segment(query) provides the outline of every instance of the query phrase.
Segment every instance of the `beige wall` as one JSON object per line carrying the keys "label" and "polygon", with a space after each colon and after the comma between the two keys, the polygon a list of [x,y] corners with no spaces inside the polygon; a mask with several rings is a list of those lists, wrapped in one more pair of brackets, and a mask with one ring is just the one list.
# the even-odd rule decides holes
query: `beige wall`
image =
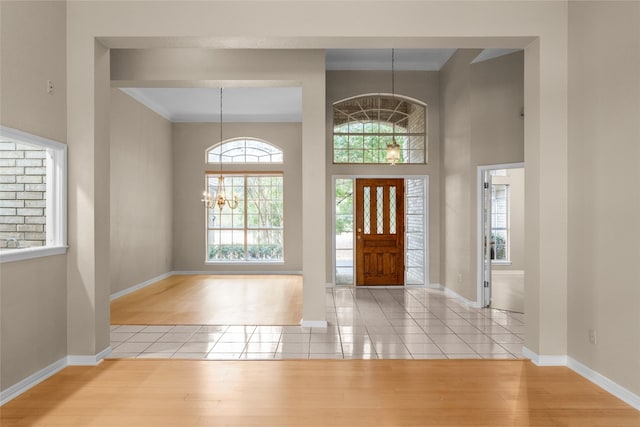
{"label": "beige wall", "polygon": [[[477,287],[477,261],[478,257],[477,226],[478,196],[477,167],[483,165],[517,163],[524,162],[524,121],[520,115],[524,107],[524,52],[518,52],[488,60],[471,64],[470,82],[471,86],[471,175],[472,179],[471,192],[471,230],[473,237],[471,249],[471,262],[470,269],[473,285]],[[516,263],[522,271],[524,267],[524,239],[520,238],[516,247]],[[519,199],[521,208],[524,209],[524,186]],[[515,227],[523,233],[524,222],[519,222],[523,227]],[[519,181],[523,186],[525,181]]]}
{"label": "beige wall", "polygon": [[[10,2],[4,1],[0,3],[1,75],[0,93],[1,124],[10,127],[65,143],[67,139],[66,128],[66,2]],[[23,261],[0,264],[0,391],[58,360],[66,355],[67,324],[66,317],[66,255],[59,255]],[[46,80],[53,80],[55,88],[53,94],[46,94]]]}
{"label": "beige wall", "polygon": [[481,50],[458,50],[441,69],[440,76],[442,156],[441,180],[443,184],[441,208],[441,269],[442,273],[441,284],[446,287],[471,300],[475,300],[474,280],[471,274],[472,261],[471,254],[474,239],[471,230],[471,194],[474,176],[471,166],[471,112],[470,63],[479,54]]}
{"label": "beige wall", "polygon": [[477,300],[477,167],[483,165],[515,163],[524,161],[524,121],[519,117],[524,104],[524,53],[520,52],[473,64],[471,62],[478,55],[479,50],[458,50],[441,71],[441,87],[443,150],[443,208],[442,219],[444,285],[471,301]]}
{"label": "beige wall", "polygon": [[[254,2],[248,15],[245,2],[118,2],[91,2],[71,2],[68,6],[68,77],[73,82],[68,91],[68,142],[80,151],[71,164],[87,168],[86,173],[71,178],[70,187],[77,190],[83,178],[100,184],[106,180],[90,154],[108,144],[104,137],[104,98],[94,90],[104,83],[101,67],[96,74],[96,54],[103,50],[95,41],[112,48],[185,47],[240,48],[246,54],[252,49],[296,49],[297,60],[270,61],[268,52],[261,66],[241,68],[224,74],[230,81],[262,75],[273,78],[273,64],[282,65],[278,79],[303,81],[303,267],[305,279],[313,285],[304,287],[305,319],[325,318],[322,301],[325,265],[325,101],[324,58],[311,51],[303,58],[306,49],[341,48],[514,47],[525,48],[525,149],[527,161],[527,272],[527,347],[544,355],[566,354],[567,224],[567,3],[542,1],[520,2],[403,2],[401,7],[393,1],[372,2],[365,9],[359,1],[347,1],[336,4],[322,1],[298,2]],[[101,342],[108,329],[102,311],[108,308],[108,289],[91,270],[91,258],[98,241],[93,230],[104,232],[95,189],[89,189],[86,199],[70,199],[70,208],[80,214],[69,219],[75,237],[82,235],[80,248],[88,257],[74,257],[70,265],[76,268],[83,266],[83,274],[74,276],[69,288],[74,291],[73,303],[82,292],[94,295],[85,312],[74,313],[73,320],[104,320],[105,324],[73,339],[75,345],[84,342],[88,349],[94,339]],[[192,62],[172,61],[170,68],[192,79],[211,79],[212,72],[204,72]],[[403,21],[403,37],[398,37],[398,28],[387,25],[390,20]],[[147,84],[154,84],[168,73],[152,72]],[[206,68],[211,62],[209,57],[200,57],[195,62]],[[554,242],[544,252],[539,249],[542,241]],[[218,71],[228,70],[226,61],[218,64]],[[273,19],[256,20],[254,16],[269,16]],[[93,261],[105,264],[96,254]]]}
{"label": "beige wall", "polygon": [[[569,8],[569,93],[571,101],[569,113],[569,255],[568,267],[569,285],[568,355],[635,393],[640,395],[640,287],[638,283],[640,252],[640,193],[637,188],[640,183],[640,70],[640,2],[571,2]],[[596,329],[597,343],[589,343],[589,328]]]}
{"label": "beige wall", "polygon": [[172,154],[172,132],[171,123],[118,89],[111,89],[110,163],[111,219],[110,233],[111,290],[112,294],[166,273],[172,270],[173,175]]}
{"label": "beige wall", "polygon": [[440,282],[440,165],[440,146],[439,85],[438,72],[414,71],[396,72],[395,81],[396,94],[411,97],[427,104],[427,121],[428,161],[427,165],[400,165],[393,167],[386,165],[345,165],[333,164],[332,137],[332,105],[337,101],[354,96],[373,93],[391,93],[391,75],[389,71],[327,71],[327,95],[326,99],[327,135],[326,151],[327,167],[327,272],[327,283],[332,283],[332,212],[333,206],[332,175],[367,175],[390,176],[429,175],[429,280],[426,282],[436,284]]}
{"label": "beige wall", "polygon": [[223,123],[223,138],[252,137],[269,141],[284,150],[284,163],[280,165],[223,165],[223,171],[248,171],[252,172],[271,171],[284,172],[284,263],[205,264],[205,212],[201,200],[205,184],[204,176],[206,171],[219,171],[219,164],[206,165],[205,150],[220,141],[219,125],[211,123],[174,123],[173,128],[173,164],[174,176],[173,185],[174,209],[173,236],[174,271],[201,271],[246,273],[251,271],[270,272],[301,272],[302,268],[302,196],[301,171],[302,127],[300,123]]}
{"label": "beige wall", "polygon": [[524,270],[524,263],[525,259],[524,246],[525,239],[524,230],[525,210],[524,212],[525,192],[525,172],[524,168],[517,168],[513,169],[507,169],[507,177],[494,176],[492,180],[492,184],[505,184],[509,185],[509,205],[508,210],[510,257],[510,265],[495,264],[492,268],[498,270]]}

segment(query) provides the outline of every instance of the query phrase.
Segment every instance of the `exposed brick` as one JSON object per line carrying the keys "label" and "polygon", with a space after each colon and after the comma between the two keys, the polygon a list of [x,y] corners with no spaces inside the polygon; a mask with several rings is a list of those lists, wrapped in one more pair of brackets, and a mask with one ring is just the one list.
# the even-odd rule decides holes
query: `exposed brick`
{"label": "exposed brick", "polygon": [[0,224],[0,232],[15,232],[17,228],[17,224]]}
{"label": "exposed brick", "polygon": [[20,224],[15,226],[19,232],[44,232],[44,225],[40,224]]}
{"label": "exposed brick", "polygon": [[4,208],[0,208],[0,216],[7,216],[16,215],[16,208],[10,208],[2,207]]}
{"label": "exposed brick", "polygon": [[23,233],[7,232],[3,232],[1,233],[0,234],[0,239],[5,240],[14,238],[19,240],[23,238]]}
{"label": "exposed brick", "polygon": [[[21,224],[25,223],[25,218],[20,216],[0,216],[0,224]],[[36,218],[38,217],[34,217],[32,218]]]}
{"label": "exposed brick", "polygon": [[[36,167],[40,167],[44,166],[43,164],[43,160],[41,159],[16,159],[18,160],[14,160],[15,164],[14,166],[20,166]],[[9,166],[13,166],[14,165],[7,165]]]}
{"label": "exposed brick", "polygon": [[20,243],[20,247],[35,247],[44,246],[44,241],[39,240],[35,241],[31,241],[27,240],[29,241],[21,241]]}
{"label": "exposed brick", "polygon": [[45,233],[25,233],[25,240],[45,240]]}
{"label": "exposed brick", "polygon": [[16,199],[16,193],[14,192],[0,192],[0,200],[11,200]]}
{"label": "exposed brick", "polygon": [[0,156],[0,167],[12,167],[16,166],[17,159],[9,159],[1,158]]}
{"label": "exposed brick", "polygon": [[46,191],[46,184],[25,184],[25,186],[24,190],[27,191],[37,191],[42,192]]}
{"label": "exposed brick", "polygon": [[41,148],[26,144],[23,144],[19,142],[16,142],[16,150],[31,151],[45,151]]}
{"label": "exposed brick", "polygon": [[13,142],[1,141],[0,144],[0,150],[7,150],[11,151],[15,150],[16,144],[12,143]]}
{"label": "exposed brick", "polygon": [[0,175],[0,183],[15,183],[17,177],[13,175]]}
{"label": "exposed brick", "polygon": [[23,175],[25,172],[25,168],[21,167],[0,167],[0,175]]}
{"label": "exposed brick", "polygon": [[[42,167],[25,167],[24,170],[24,174],[27,175],[45,175],[46,173],[46,168]],[[16,175],[18,175],[17,172]]]}
{"label": "exposed brick", "polygon": [[24,218],[24,223],[29,224],[45,224],[47,219],[43,216],[31,216],[27,217],[21,217]]}
{"label": "exposed brick", "polygon": [[20,199],[43,199],[43,193],[41,192],[17,192],[15,198]]}
{"label": "exposed brick", "polygon": [[25,201],[21,200],[0,200],[0,207],[7,207],[20,208],[25,207]]}
{"label": "exposed brick", "polygon": [[24,205],[19,207],[23,207],[32,208],[30,207],[37,208],[45,208],[46,206],[46,200],[20,200],[19,202],[24,203],[22,204]]}
{"label": "exposed brick", "polygon": [[25,152],[25,158],[34,159],[42,159],[46,158],[46,152],[44,151],[29,151]]}
{"label": "exposed brick", "polygon": [[24,158],[25,154],[23,151],[0,151],[0,158],[5,159],[20,159]]}
{"label": "exposed brick", "polygon": [[42,216],[43,214],[43,209],[41,208],[20,208],[22,209],[17,209],[17,215],[28,216]]}
{"label": "exposed brick", "polygon": [[0,192],[25,191],[25,185],[23,184],[14,184],[0,183]]}
{"label": "exposed brick", "polygon": [[33,183],[37,184],[45,182],[44,181],[44,176],[40,175],[23,175],[21,176],[16,176],[16,181],[14,182],[21,183]]}

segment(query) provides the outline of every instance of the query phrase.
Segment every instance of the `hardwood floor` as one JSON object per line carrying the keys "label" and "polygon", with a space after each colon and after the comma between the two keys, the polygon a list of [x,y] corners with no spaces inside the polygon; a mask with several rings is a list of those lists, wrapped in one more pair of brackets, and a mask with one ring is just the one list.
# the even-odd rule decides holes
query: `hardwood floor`
{"label": "hardwood floor", "polygon": [[223,276],[201,275],[176,275],[111,302],[111,324],[117,325],[128,324],[163,325],[169,324],[196,325],[299,325],[302,315],[302,278],[298,276],[273,275],[267,276]]}
{"label": "hardwood floor", "polygon": [[138,426],[360,426],[639,426],[640,413],[567,368],[561,367],[538,367],[525,360],[483,361],[403,361],[399,360],[369,361],[265,361],[225,362],[170,360],[107,360],[96,367],[69,367],[5,405],[1,410],[0,424],[4,427],[31,426]]}

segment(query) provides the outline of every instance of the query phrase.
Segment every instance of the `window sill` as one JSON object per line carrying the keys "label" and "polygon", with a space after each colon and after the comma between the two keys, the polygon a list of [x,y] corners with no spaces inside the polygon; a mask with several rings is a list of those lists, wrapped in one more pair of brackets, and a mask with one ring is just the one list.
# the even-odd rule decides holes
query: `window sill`
{"label": "window sill", "polygon": [[500,261],[492,260],[492,265],[497,266],[508,266],[512,265],[512,262],[510,261]]}
{"label": "window sill", "polygon": [[0,250],[0,263],[5,263],[50,256],[62,254],[66,253],[68,246],[49,246],[45,247],[38,247],[19,249]]}

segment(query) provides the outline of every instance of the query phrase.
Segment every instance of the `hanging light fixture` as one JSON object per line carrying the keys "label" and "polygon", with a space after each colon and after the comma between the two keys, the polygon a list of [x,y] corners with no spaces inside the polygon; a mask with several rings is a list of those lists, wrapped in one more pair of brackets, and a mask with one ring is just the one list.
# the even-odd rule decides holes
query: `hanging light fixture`
{"label": "hanging light fixture", "polygon": [[[232,194],[231,199],[227,199],[222,171],[222,154],[220,153],[219,158],[220,170],[220,174],[218,178],[218,182],[216,195],[213,198],[211,193],[207,190],[204,191],[202,201],[209,210],[217,206],[221,211],[226,204],[232,210],[238,206],[238,196]],[[220,144],[223,140],[223,89],[221,86],[220,91],[220,123],[219,127],[220,131]]]}
{"label": "hanging light fixture", "polygon": [[[395,137],[395,123],[394,121],[392,132],[392,143],[387,145],[386,155],[386,159],[389,164],[393,166],[397,164],[400,160],[400,147],[397,143]],[[391,77],[392,95],[392,99],[395,106],[395,71],[394,67],[395,59],[395,53],[393,47],[391,50]]]}

